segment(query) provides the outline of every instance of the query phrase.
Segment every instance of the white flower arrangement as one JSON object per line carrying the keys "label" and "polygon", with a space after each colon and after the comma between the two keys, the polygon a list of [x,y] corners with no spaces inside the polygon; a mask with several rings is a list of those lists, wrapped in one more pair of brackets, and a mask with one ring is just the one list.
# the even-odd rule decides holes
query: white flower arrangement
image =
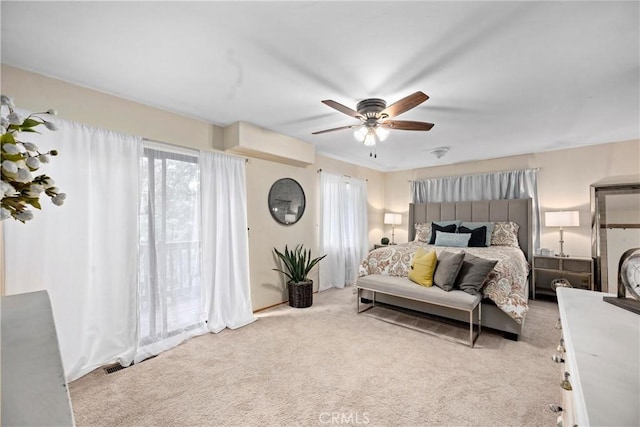
{"label": "white flower arrangement", "polygon": [[54,131],[58,129],[55,124],[42,118],[43,115],[55,115],[56,111],[51,109],[41,113],[34,113],[23,119],[19,114],[15,112],[13,100],[5,95],[1,95],[0,113],[8,109],[8,115],[0,117],[0,170],[1,174],[0,189],[0,221],[11,217],[23,223],[33,218],[33,213],[28,207],[41,209],[39,199],[42,192],[50,197],[54,205],[61,206],[66,198],[66,193],[60,193],[53,179],[45,175],[33,176],[33,172],[37,171],[42,165],[50,162],[50,157],[58,155],[56,150],[41,152],[36,144],[18,140],[20,133],[39,133],[34,129],[43,124],[48,130]]}

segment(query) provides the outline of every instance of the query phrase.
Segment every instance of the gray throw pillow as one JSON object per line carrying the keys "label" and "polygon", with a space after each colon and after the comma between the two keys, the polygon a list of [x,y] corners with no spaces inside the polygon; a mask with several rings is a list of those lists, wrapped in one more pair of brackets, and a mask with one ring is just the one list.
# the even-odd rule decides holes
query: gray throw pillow
{"label": "gray throw pillow", "polygon": [[475,295],[479,294],[486,279],[489,274],[494,268],[498,261],[494,260],[489,260],[466,254],[456,281],[456,286],[462,290],[470,294]]}
{"label": "gray throw pillow", "polygon": [[465,252],[456,253],[444,251],[438,255],[438,260],[433,280],[435,285],[446,291],[452,290],[456,281],[456,278],[462,266],[465,256]]}

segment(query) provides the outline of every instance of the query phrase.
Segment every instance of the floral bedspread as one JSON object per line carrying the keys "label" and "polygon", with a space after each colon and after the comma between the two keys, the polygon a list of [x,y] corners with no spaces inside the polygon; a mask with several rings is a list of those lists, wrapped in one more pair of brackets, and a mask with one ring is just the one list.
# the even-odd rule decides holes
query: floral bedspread
{"label": "floral bedspread", "polygon": [[359,267],[359,276],[377,274],[407,277],[413,255],[419,246],[429,249],[435,249],[437,254],[445,250],[452,252],[458,252],[463,251],[479,257],[499,261],[487,278],[483,290],[484,296],[490,299],[504,312],[520,324],[528,311],[527,296],[525,295],[526,283],[529,271],[529,266],[522,251],[518,248],[507,246],[493,246],[482,248],[454,248],[429,245],[419,242],[411,242],[376,249],[370,252]]}

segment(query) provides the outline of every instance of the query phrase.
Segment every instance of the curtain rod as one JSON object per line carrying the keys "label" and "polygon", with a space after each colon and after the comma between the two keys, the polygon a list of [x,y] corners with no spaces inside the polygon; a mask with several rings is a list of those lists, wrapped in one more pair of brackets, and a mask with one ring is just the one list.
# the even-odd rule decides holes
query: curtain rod
{"label": "curtain rod", "polygon": [[[190,147],[179,145],[179,144],[156,140],[149,138],[143,137],[142,140],[148,142],[162,144],[181,149],[187,150],[200,151],[201,149]],[[245,160],[245,163],[250,163],[250,159],[244,156],[239,155],[232,153],[228,153],[221,150],[215,149],[205,149],[201,151],[206,151],[218,153],[228,155],[233,157],[242,158]]]}
{"label": "curtain rod", "polygon": [[[344,177],[351,178],[352,178],[351,176],[344,174],[340,176]],[[323,171],[322,169],[318,169],[317,172],[318,173],[322,172]]]}
{"label": "curtain rod", "polygon": [[461,175],[455,175],[443,176],[423,178],[418,178],[413,180],[409,180],[406,182],[412,183],[412,182],[428,180],[429,179],[452,178],[472,176],[486,175],[490,174],[501,173],[515,172],[532,170],[535,171],[539,171],[542,169],[538,167],[538,168],[519,169],[511,170],[494,171],[488,172],[482,172],[473,174]]}
{"label": "curtain rod", "polygon": [[[347,178],[350,178],[354,179],[353,177],[349,175],[344,174],[340,176]],[[323,170],[318,168],[317,173],[321,173]],[[364,181],[368,182],[368,179],[365,178]],[[357,179],[362,179],[360,178],[354,178]]]}

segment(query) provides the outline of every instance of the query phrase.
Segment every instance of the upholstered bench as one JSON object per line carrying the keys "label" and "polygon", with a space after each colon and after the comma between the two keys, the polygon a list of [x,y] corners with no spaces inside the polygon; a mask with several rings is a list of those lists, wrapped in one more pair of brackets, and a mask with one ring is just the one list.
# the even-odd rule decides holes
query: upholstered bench
{"label": "upholstered bench", "polygon": [[[449,309],[469,312],[469,346],[473,347],[476,339],[481,334],[481,295],[472,295],[461,290],[445,291],[436,286],[428,287],[423,287],[411,281],[406,277],[400,277],[375,274],[359,277],[355,285],[357,296],[357,314],[363,313],[376,305],[376,293],[386,294],[401,298],[409,299],[448,308]],[[362,291],[368,291],[372,293],[370,305],[362,311],[360,308]],[[477,333],[474,335],[474,314],[477,310]],[[423,332],[429,332],[407,324],[400,325]],[[466,340],[461,342],[466,344]],[[389,321],[381,318],[381,320]]]}

